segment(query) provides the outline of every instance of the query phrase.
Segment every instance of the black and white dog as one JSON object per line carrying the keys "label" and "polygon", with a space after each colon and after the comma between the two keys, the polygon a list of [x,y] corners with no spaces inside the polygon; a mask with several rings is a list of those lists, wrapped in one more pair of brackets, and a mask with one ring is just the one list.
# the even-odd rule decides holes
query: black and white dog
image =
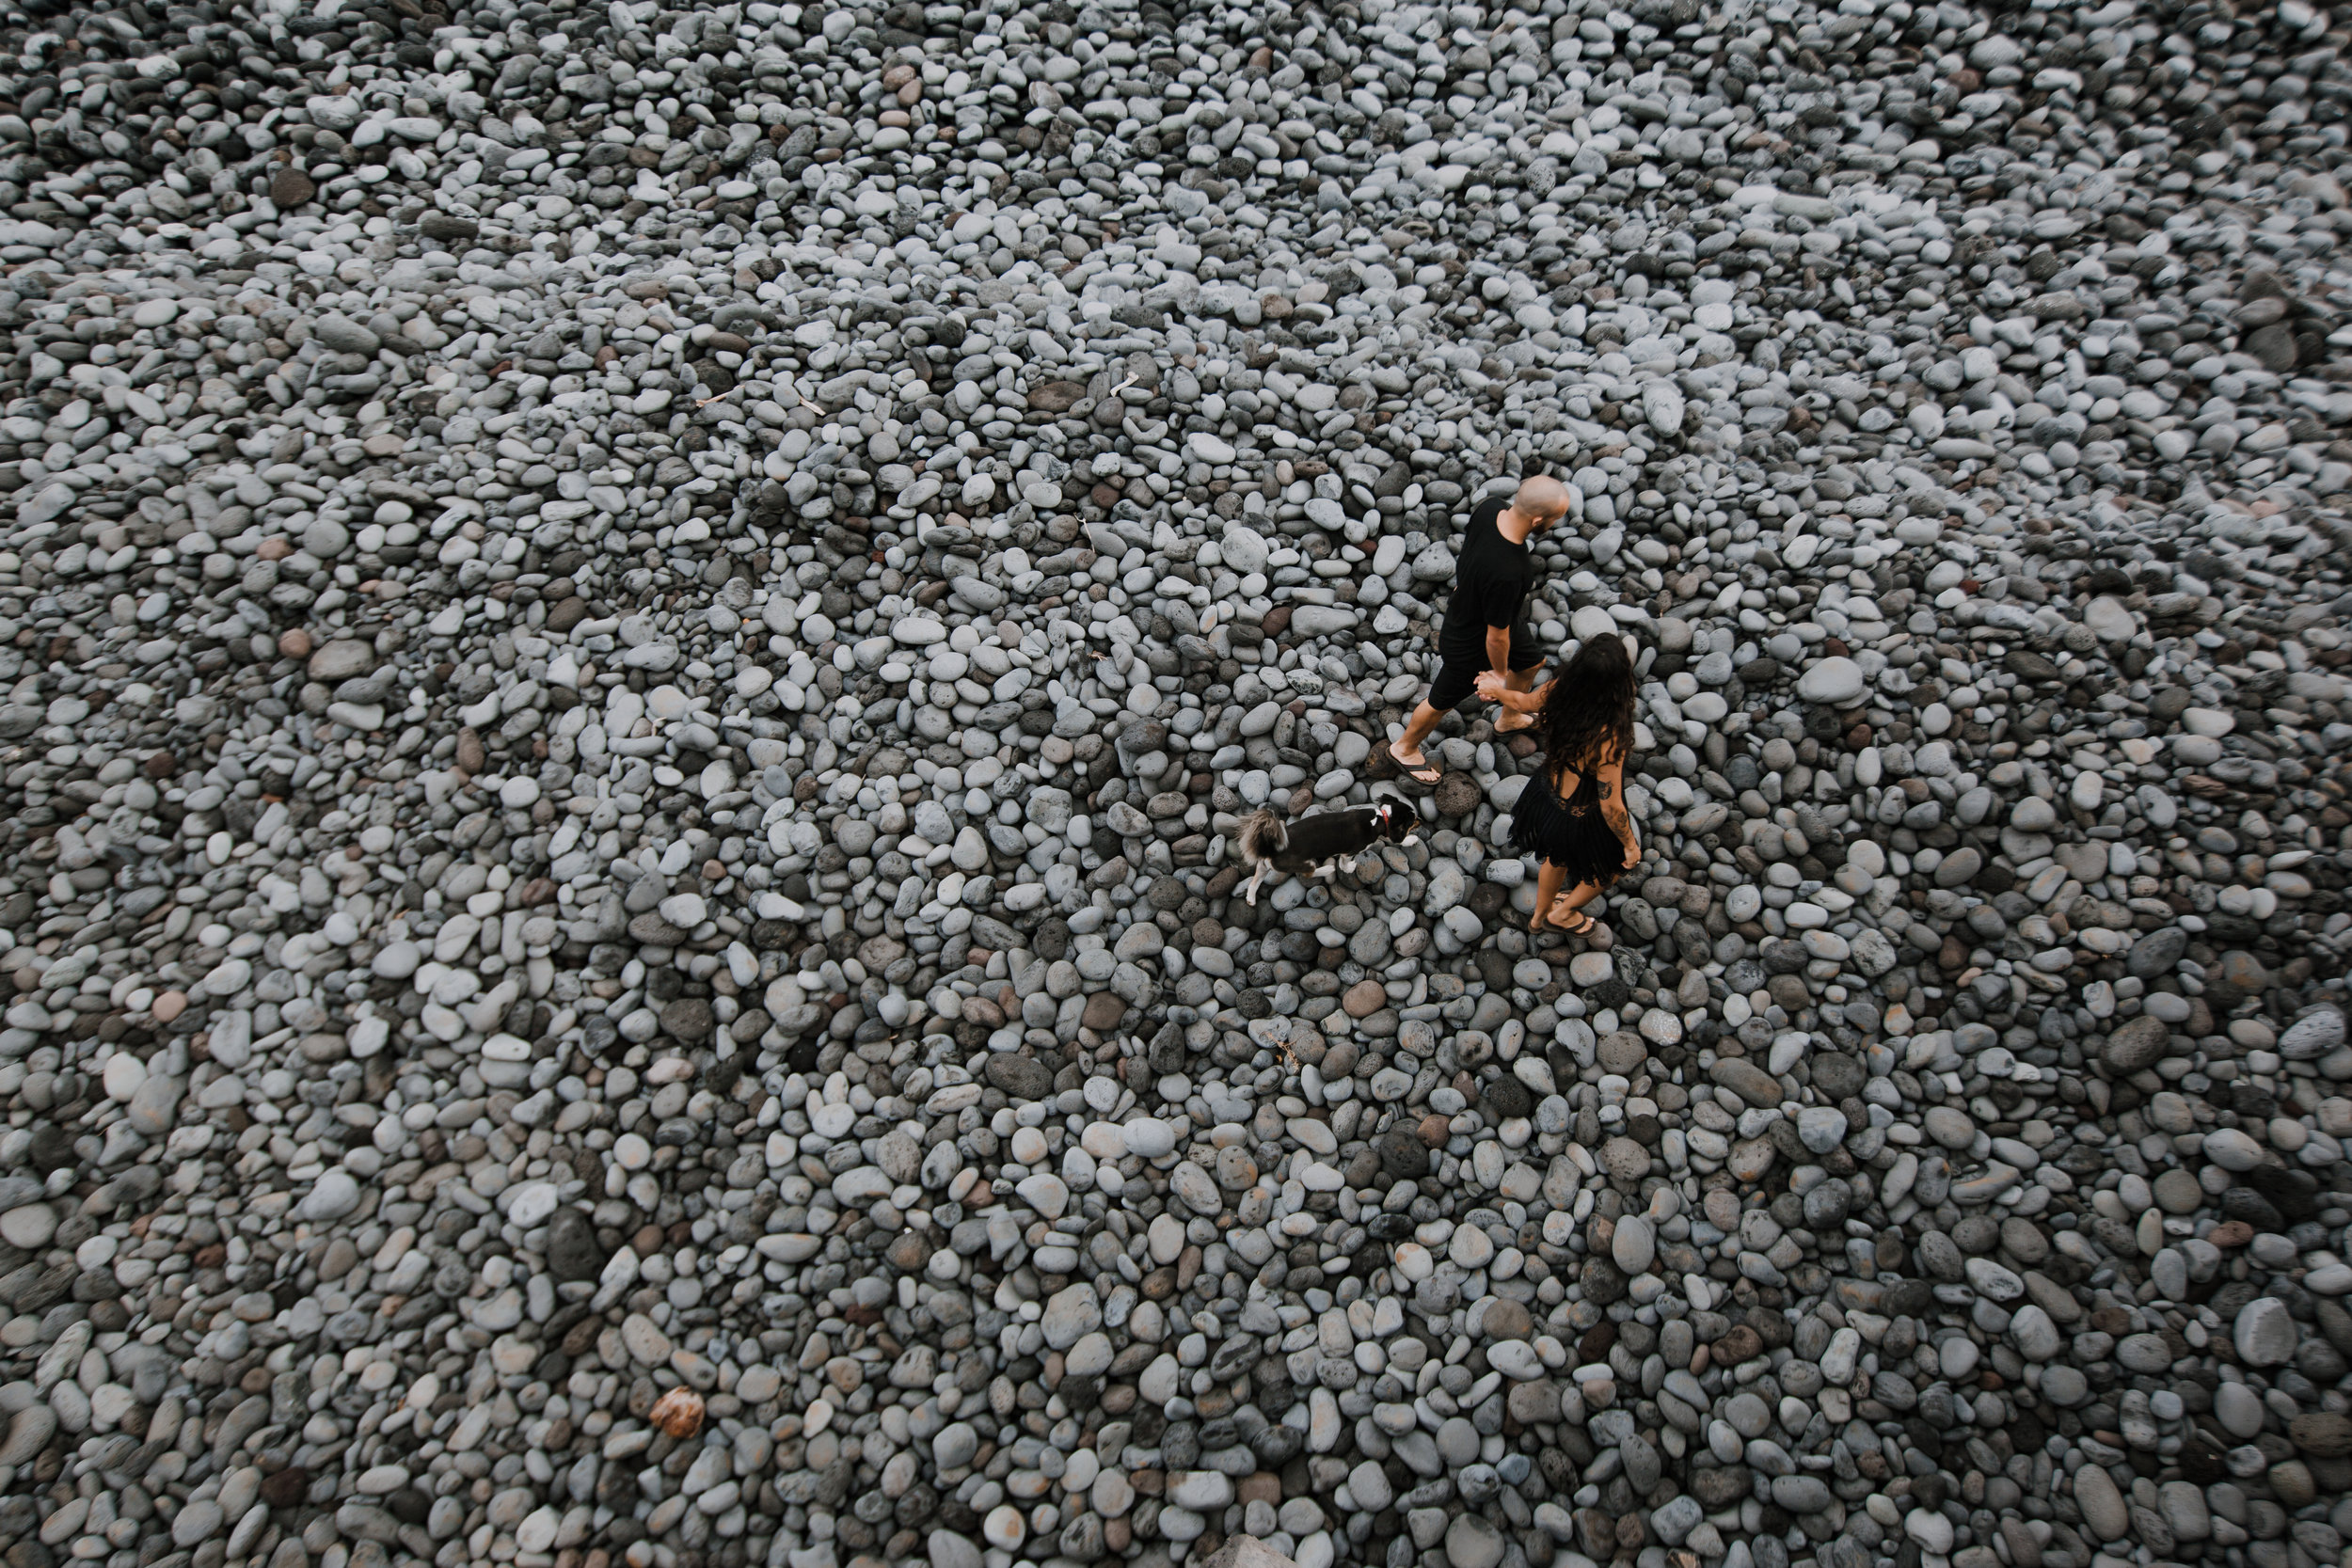
{"label": "black and white dog", "polygon": [[1409,847],[1417,842],[1418,818],[1407,802],[1384,799],[1370,806],[1311,815],[1286,826],[1270,809],[1261,809],[1243,821],[1233,838],[1243,865],[1254,870],[1246,894],[1247,902],[1254,907],[1261,884],[1274,872],[1299,877],[1336,874],[1336,863],[1384,841]]}

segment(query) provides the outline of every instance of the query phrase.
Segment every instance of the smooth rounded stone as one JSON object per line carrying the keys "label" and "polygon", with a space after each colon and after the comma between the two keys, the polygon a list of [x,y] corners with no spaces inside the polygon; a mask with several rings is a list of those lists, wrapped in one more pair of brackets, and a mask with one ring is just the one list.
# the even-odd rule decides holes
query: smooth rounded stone
{"label": "smooth rounded stone", "polygon": [[1735,1092],[1747,1105],[1765,1108],[1777,1106],[1782,1101],[1784,1092],[1777,1080],[1745,1058],[1721,1058],[1708,1070],[1716,1085]]}
{"label": "smooth rounded stone", "polygon": [[1799,1111],[1797,1120],[1798,1137],[1809,1153],[1825,1155],[1841,1145],[1847,1133],[1848,1124],[1845,1115],[1834,1107],[1807,1106]]}
{"label": "smooth rounded stone", "polygon": [[1975,1124],[1965,1112],[1949,1105],[1931,1106],[1921,1118],[1922,1127],[1930,1138],[1946,1148],[1958,1150],[1967,1148],[1973,1141],[1976,1133]]}
{"label": "smooth rounded stone", "polygon": [[2161,1337],[2153,1334],[2138,1334],[2125,1337],[2117,1343],[2114,1354],[2118,1362],[2133,1372],[2150,1374],[2169,1370],[2172,1365],[2171,1353]]}
{"label": "smooth rounded stone", "polygon": [[2256,1297],[2240,1309],[2232,1327],[2233,1343],[2242,1363],[2258,1368],[2283,1364],[2292,1356],[2301,1335],[2285,1301],[2268,1295]]}
{"label": "smooth rounded stone", "polygon": [[1649,1220],[1644,1215],[1628,1215],[1618,1221],[1612,1242],[1613,1258],[1618,1267],[1630,1276],[1648,1272],[1656,1255],[1655,1234]]}
{"label": "smooth rounded stone", "polygon": [[[1940,1513],[1922,1508],[1914,1508],[1904,1514],[1903,1521],[1904,1533],[1922,1552],[1942,1556],[1949,1554],[1955,1538],[1955,1528],[1951,1521]],[[1807,1481],[1819,1487],[1822,1484],[1812,1477],[1782,1477],[1774,1481],[1775,1499],[1779,1500],[1780,1487],[1784,1481]],[[1822,1486],[1825,1506],[1827,1488]]]}
{"label": "smooth rounded stone", "polygon": [[1819,660],[1807,668],[1798,682],[1797,694],[1804,702],[1836,707],[1849,705],[1861,696],[1866,688],[1867,677],[1858,662],[1841,656],[1832,656]]}
{"label": "smooth rounded stone", "polygon": [[2058,1333],[2058,1325],[2039,1303],[2026,1303],[2009,1321],[2009,1337],[2027,1361],[2048,1361],[2065,1347],[2065,1338]]}
{"label": "smooth rounded stone", "polygon": [[595,1279],[602,1274],[608,1257],[595,1236],[595,1225],[578,1209],[558,1209],[548,1223],[548,1270],[559,1284]]}
{"label": "smooth rounded stone", "polygon": [[193,1547],[219,1533],[227,1522],[225,1512],[216,1498],[193,1498],[171,1518],[171,1538],[174,1544],[183,1548]]}
{"label": "smooth rounded stone", "polygon": [[2153,1184],[2153,1196],[2159,1207],[2168,1214],[2187,1214],[2195,1212],[2206,1199],[2195,1177],[2185,1170],[2176,1167],[2160,1173]]}
{"label": "smooth rounded stone", "polygon": [[2177,927],[2166,927],[2146,933],[2136,941],[2126,958],[2125,970],[2130,977],[2151,980],[2171,974],[2185,955],[2189,939],[2188,932]]}
{"label": "smooth rounded stone", "polygon": [[363,1198],[363,1192],[358,1181],[349,1170],[338,1165],[322,1174],[299,1207],[304,1217],[313,1221],[331,1221],[342,1218],[358,1209]]}
{"label": "smooth rounded stone", "polygon": [[[930,1440],[935,1464],[943,1470],[960,1469],[969,1465],[977,1453],[980,1439],[977,1429],[969,1421],[956,1420],[942,1428]],[[933,1543],[934,1562],[937,1563],[937,1536],[943,1532],[934,1532]]]}
{"label": "smooth rounded stone", "polygon": [[2250,1171],[2262,1164],[2265,1152],[2263,1146],[2243,1131],[2233,1128],[2217,1128],[2204,1134],[2201,1149],[2207,1160],[2226,1170],[2240,1173]]}
{"label": "smooth rounded stone", "polygon": [[2045,1399],[2061,1408],[2073,1408],[2080,1405],[2090,1395],[2089,1384],[2083,1373],[2074,1367],[2061,1363],[2044,1366],[2040,1390]]}
{"label": "smooth rounded stone", "polygon": [[1502,1532],[1482,1515],[1465,1513],[1456,1514],[1446,1528],[1444,1541],[1447,1561],[1454,1568],[1496,1568],[1503,1557],[1505,1543]]}
{"label": "smooth rounded stone", "polygon": [[1165,1121],[1151,1117],[1138,1117],[1125,1123],[1121,1131],[1126,1153],[1149,1160],[1162,1158],[1173,1152],[1176,1146],[1175,1133]]}
{"label": "smooth rounded stone", "polygon": [[1376,1513],[1390,1505],[1394,1494],[1386,1475],[1377,1463],[1366,1459],[1348,1472],[1346,1486],[1353,1509],[1368,1513]]}
{"label": "smooth rounded stone", "polygon": [[2178,1541],[2194,1542],[2207,1540],[2212,1534],[2212,1514],[2202,1488],[2192,1481],[2169,1481],[2158,1485],[2159,1512]]}
{"label": "smooth rounded stone", "polygon": [[1682,1494],[1650,1513],[1650,1528],[1660,1540],[1671,1545],[1682,1545],[1705,1519],[1704,1506],[1696,1497]]}
{"label": "smooth rounded stone", "polygon": [[2105,1469],[2094,1464],[2086,1464],[2074,1475],[2073,1491],[2084,1523],[2095,1539],[2106,1543],[2122,1539],[2130,1526],[2130,1514],[2125,1499]]}
{"label": "smooth rounded stone", "polygon": [[10,1417],[5,1436],[0,1438],[0,1464],[21,1465],[32,1463],[46,1447],[59,1428],[58,1415],[50,1403],[37,1401],[19,1407]]}
{"label": "smooth rounded stone", "polygon": [[1470,1421],[1459,1417],[1450,1417],[1440,1423],[1434,1436],[1438,1456],[1450,1467],[1457,1468],[1476,1461],[1480,1447],[1480,1434]]}
{"label": "smooth rounded stone", "polygon": [[2153,1065],[2169,1053],[2170,1033],[2162,1021],[2151,1016],[2143,1015],[2127,1021],[2110,1033],[2101,1050],[2102,1060],[2116,1072],[2135,1072]]}
{"label": "smooth rounded stone", "polygon": [[45,1202],[24,1203],[0,1214],[0,1239],[11,1246],[29,1251],[45,1246],[59,1227],[59,1216],[53,1206]]}
{"label": "smooth rounded stone", "polygon": [[2278,1038],[2278,1051],[2280,1056],[2289,1061],[2310,1061],[2324,1057],[2344,1045],[2346,1032],[2344,1014],[2334,1007],[2321,1007],[2294,1022]]}
{"label": "smooth rounded stone", "polygon": [[1487,1359],[1490,1366],[1512,1379],[1525,1381],[1541,1377],[1545,1370],[1543,1362],[1532,1347],[1518,1339],[1504,1339],[1488,1346]]}
{"label": "smooth rounded stone", "polygon": [[1009,1552],[1019,1549],[1026,1539],[1028,1528],[1027,1520],[1019,1509],[1009,1503],[1000,1505],[992,1510],[981,1523],[982,1536],[992,1547]]}
{"label": "smooth rounded stone", "polygon": [[1619,1030],[1603,1037],[1597,1046],[1597,1057],[1604,1070],[1629,1076],[1639,1071],[1648,1056],[1648,1045],[1638,1033]]}
{"label": "smooth rounded stone", "polygon": [[1733,1395],[1723,1406],[1723,1418],[1740,1437],[1751,1439],[1761,1437],[1770,1428],[1773,1418],[1771,1408],[1763,1400],[1752,1393],[1740,1392]]}
{"label": "smooth rounded stone", "polygon": [[1600,1164],[1609,1175],[1621,1181],[1633,1181],[1647,1174],[1650,1162],[1649,1152],[1630,1138],[1619,1136],[1607,1139],[1599,1152]]}
{"label": "smooth rounded stone", "polygon": [[2287,1436],[2297,1449],[2314,1459],[2336,1460],[2352,1454],[2352,1417],[2334,1411],[2305,1412],[2294,1418],[2287,1423]]}

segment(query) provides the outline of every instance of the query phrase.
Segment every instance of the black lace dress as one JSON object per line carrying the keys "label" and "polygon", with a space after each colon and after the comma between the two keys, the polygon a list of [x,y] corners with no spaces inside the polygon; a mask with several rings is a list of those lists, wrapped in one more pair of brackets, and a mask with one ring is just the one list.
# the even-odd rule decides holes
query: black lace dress
{"label": "black lace dress", "polygon": [[1589,882],[1608,886],[1625,871],[1626,846],[1610,824],[1602,807],[1610,789],[1595,773],[1584,773],[1565,801],[1554,787],[1552,769],[1547,767],[1529,781],[1512,812],[1511,845],[1517,850],[1565,870],[1569,886]]}

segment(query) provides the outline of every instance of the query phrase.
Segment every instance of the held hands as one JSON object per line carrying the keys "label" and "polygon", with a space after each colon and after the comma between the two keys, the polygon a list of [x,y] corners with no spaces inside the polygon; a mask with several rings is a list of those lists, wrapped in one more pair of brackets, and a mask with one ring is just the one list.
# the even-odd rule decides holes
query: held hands
{"label": "held hands", "polygon": [[1502,675],[1490,670],[1479,673],[1475,681],[1475,691],[1480,698],[1489,701],[1501,701],[1509,689]]}

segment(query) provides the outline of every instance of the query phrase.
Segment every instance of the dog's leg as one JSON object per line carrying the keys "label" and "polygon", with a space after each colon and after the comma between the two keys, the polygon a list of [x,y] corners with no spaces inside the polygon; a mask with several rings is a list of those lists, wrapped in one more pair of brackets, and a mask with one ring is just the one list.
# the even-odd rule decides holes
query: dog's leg
{"label": "dog's leg", "polygon": [[1320,876],[1335,879],[1338,869],[1337,863],[1327,863],[1315,871],[1314,875]]}
{"label": "dog's leg", "polygon": [[1270,863],[1261,862],[1257,867],[1246,894],[1246,902],[1254,909],[1260,888],[1265,879]]}

